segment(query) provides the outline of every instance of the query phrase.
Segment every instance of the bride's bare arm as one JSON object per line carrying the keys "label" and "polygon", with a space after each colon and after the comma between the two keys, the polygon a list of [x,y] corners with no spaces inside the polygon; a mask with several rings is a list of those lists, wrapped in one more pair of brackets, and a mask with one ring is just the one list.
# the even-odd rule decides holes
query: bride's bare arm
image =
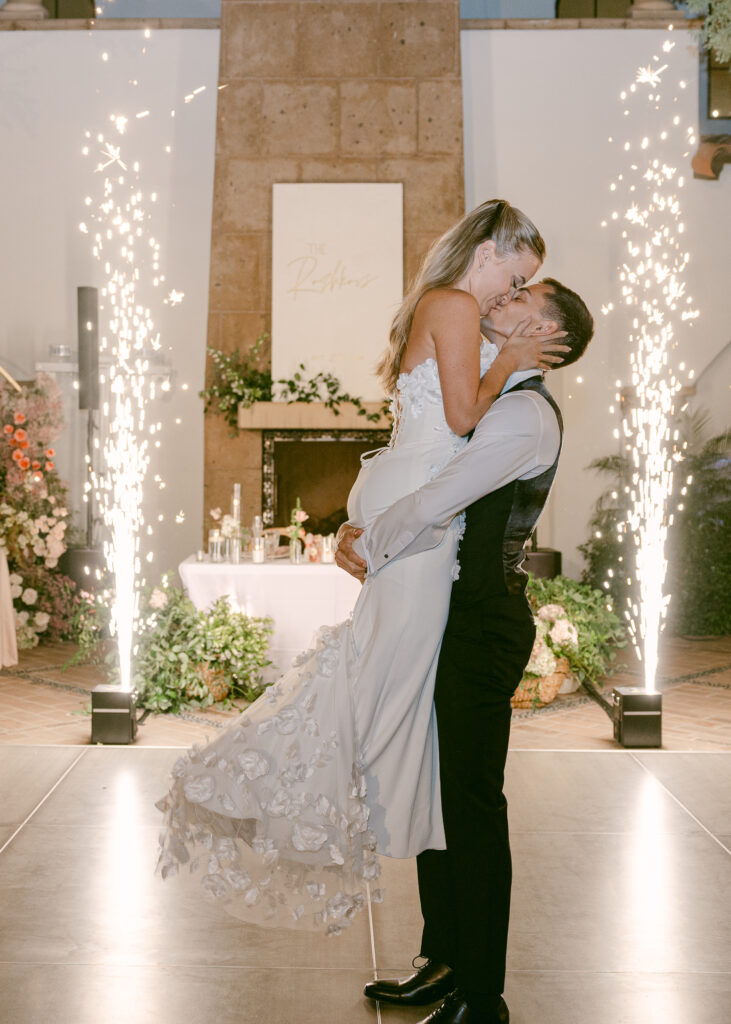
{"label": "bride's bare arm", "polygon": [[519,369],[546,368],[561,361],[559,346],[552,344],[563,332],[545,338],[520,336],[520,324],[484,376],[480,379],[480,312],[477,302],[469,293],[455,289],[444,289],[427,293],[419,304],[420,330],[428,332],[434,342],[446,419],[449,426],[456,434],[463,435],[472,430],[497,398],[510,375]]}

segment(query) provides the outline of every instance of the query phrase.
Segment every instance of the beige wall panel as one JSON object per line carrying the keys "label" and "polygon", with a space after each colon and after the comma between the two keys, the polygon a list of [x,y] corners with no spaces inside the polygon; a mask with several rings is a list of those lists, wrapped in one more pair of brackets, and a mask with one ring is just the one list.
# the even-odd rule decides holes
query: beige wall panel
{"label": "beige wall panel", "polygon": [[339,78],[376,76],[378,72],[378,53],[377,38],[379,11],[378,3],[308,4],[301,6],[298,35],[300,72],[303,77],[324,78]]}
{"label": "beige wall panel", "polygon": [[261,250],[262,240],[259,235],[218,234],[213,239],[211,255],[211,282],[210,311],[239,310],[256,310],[261,308],[264,299],[263,292],[264,270]]}
{"label": "beige wall panel", "polygon": [[341,152],[345,154],[369,156],[386,155],[414,155],[417,148],[417,94],[415,84],[372,81],[342,82],[340,89]]}
{"label": "beige wall panel", "polygon": [[289,155],[295,152],[302,155],[328,155],[336,152],[338,139],[337,109],[338,91],[335,84],[310,83],[268,83],[264,91],[262,106],[262,133],[258,146],[259,152],[266,155],[277,156]]}
{"label": "beige wall panel", "polygon": [[259,77],[298,78],[298,71],[295,60],[297,41],[297,29],[298,3],[232,3],[225,4],[222,10],[221,45],[221,78],[223,82]]}
{"label": "beige wall panel", "polygon": [[461,149],[463,133],[462,100],[462,86],[460,80],[444,80],[421,82],[418,87],[418,151],[423,154],[453,154]]}
{"label": "beige wall panel", "polygon": [[458,4],[450,2],[435,3],[382,3],[378,38],[379,56],[379,74],[384,77],[430,77],[457,76],[459,72],[459,44],[458,40],[459,18]]}
{"label": "beige wall panel", "polygon": [[296,159],[279,159],[265,160],[230,158],[218,158],[217,162],[213,216],[213,238],[219,233],[266,231],[271,230],[271,187],[274,182],[297,181],[299,166]]}

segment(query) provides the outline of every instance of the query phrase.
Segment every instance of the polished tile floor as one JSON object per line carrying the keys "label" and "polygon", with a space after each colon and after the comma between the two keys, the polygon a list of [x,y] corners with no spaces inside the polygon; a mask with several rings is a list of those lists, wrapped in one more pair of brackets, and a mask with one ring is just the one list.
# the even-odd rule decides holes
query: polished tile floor
{"label": "polished tile floor", "polygon": [[[296,1024],[418,1021],[424,1013],[372,1005],[361,996],[362,985],[377,972],[383,976],[405,972],[418,949],[420,924],[413,861],[383,861],[385,900],[338,939],[243,926],[196,895],[181,899],[176,889],[153,876],[159,820],[153,802],[165,789],[167,773],[180,751],[171,747],[103,747],[17,744],[0,747],[0,1021],[9,1024]],[[515,870],[507,995],[514,1024],[727,1024],[731,1016],[731,752],[670,752],[513,750],[507,769]]]}

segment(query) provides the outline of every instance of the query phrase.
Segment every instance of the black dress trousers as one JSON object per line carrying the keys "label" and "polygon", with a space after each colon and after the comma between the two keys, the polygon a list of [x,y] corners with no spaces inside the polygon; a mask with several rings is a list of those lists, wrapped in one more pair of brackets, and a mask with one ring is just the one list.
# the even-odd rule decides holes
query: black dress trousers
{"label": "black dress trousers", "polygon": [[452,606],[439,658],[435,695],[439,743],[441,794],[447,849],[443,851],[426,850],[417,858],[420,898],[424,922],[421,955],[454,967],[457,983],[474,1009],[492,1011],[504,987],[512,869],[503,783],[510,728],[511,711],[510,698],[520,681],[535,639],[534,621],[524,594],[499,594],[475,607]]}

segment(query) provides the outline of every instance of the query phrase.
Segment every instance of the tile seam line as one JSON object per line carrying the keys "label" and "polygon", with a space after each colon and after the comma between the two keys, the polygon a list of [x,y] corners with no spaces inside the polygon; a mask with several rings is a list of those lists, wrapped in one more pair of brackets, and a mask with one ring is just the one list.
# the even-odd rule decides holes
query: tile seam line
{"label": "tile seam line", "polygon": [[12,842],[61,783],[85,755],[88,748],[84,748],[56,781],[6,841],[0,847],[0,856]]}
{"label": "tile seam line", "polygon": [[[366,886],[368,905],[368,914],[371,952],[373,976],[374,980],[378,980],[378,972],[376,956],[375,941],[370,883],[366,881]],[[377,1024],[382,1024],[382,1020],[380,1003],[377,999],[375,1002]]]}
{"label": "tile seam line", "polygon": [[731,856],[731,850],[679,799],[660,778],[651,771],[649,767],[642,762],[635,754],[630,752],[630,756],[642,769],[662,787],[676,803],[727,855]]}
{"label": "tile seam line", "polygon": [[[142,967],[159,968],[159,967],[204,970],[226,970],[267,972],[276,971],[320,972],[334,973],[339,972],[353,973],[362,971],[363,967],[305,967],[286,964],[265,967],[248,964],[208,964],[171,961],[145,961],[119,963],[99,961],[6,960],[0,960],[0,966],[59,967],[74,967],[110,969],[134,969]],[[690,977],[719,977],[723,978],[731,976],[731,971],[673,971],[651,970],[602,970],[518,968],[508,970],[507,975],[552,975],[615,976],[620,975],[641,976]],[[391,969],[397,971],[406,969],[402,965]]]}
{"label": "tile seam line", "polygon": [[[14,960],[0,959],[0,966],[7,965],[34,966],[38,965],[80,967],[96,967],[108,969],[148,967],[154,969],[161,967],[171,967],[187,969],[213,969],[263,971],[283,971],[348,972],[362,972],[368,968],[362,964],[341,966],[307,966],[285,963],[271,965],[260,965],[249,963],[208,963],[171,960],[172,961],[147,959],[120,961],[86,960],[36,960],[22,959]],[[698,973],[715,973],[713,972],[694,972]],[[716,973],[729,973],[721,971]]]}

